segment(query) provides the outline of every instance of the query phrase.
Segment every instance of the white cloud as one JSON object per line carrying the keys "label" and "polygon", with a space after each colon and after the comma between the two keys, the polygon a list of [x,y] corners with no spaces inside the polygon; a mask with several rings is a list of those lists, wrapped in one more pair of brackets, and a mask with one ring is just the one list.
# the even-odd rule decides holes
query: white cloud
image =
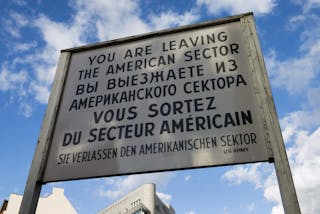
{"label": "white cloud", "polygon": [[313,190],[314,188],[318,188],[320,194],[320,179],[317,178],[320,176],[320,145],[319,147],[320,139],[320,127],[314,131],[310,133],[306,131],[300,131],[297,135],[296,139],[296,143],[294,147],[290,148],[291,154],[290,158],[294,167],[295,171],[296,183],[300,188]]}
{"label": "white cloud", "polygon": [[[303,213],[313,214],[320,213],[320,204],[318,203],[320,199],[320,149],[319,145],[320,133],[320,126],[312,133],[296,127],[293,135],[294,145],[288,149],[288,156],[295,185],[302,212]],[[265,198],[269,201],[275,202],[275,206],[271,209],[273,214],[278,214],[283,213],[282,203],[274,169],[270,176],[261,166],[256,164],[257,165],[238,166],[227,172],[222,177],[233,184],[241,184],[245,182],[249,182],[254,184],[256,188],[263,189]]]}
{"label": "white cloud", "polygon": [[172,196],[170,194],[160,193],[162,192],[158,192],[156,193],[161,200],[162,201],[166,204],[170,204],[170,200],[171,202]]}
{"label": "white cloud", "polygon": [[224,214],[229,214],[229,210],[228,207],[224,207],[223,210]]}
{"label": "white cloud", "polygon": [[116,183],[117,181],[117,179],[115,178],[108,178],[106,179],[105,180],[106,184],[108,185],[112,185]]}
{"label": "white cloud", "polygon": [[[256,189],[263,189],[264,193],[264,196],[267,200],[275,203],[275,205],[272,209],[272,214],[282,214],[283,210],[280,193],[277,183],[275,173],[276,172],[272,171],[270,175],[270,170],[273,170],[270,166],[263,168],[263,165],[259,164],[249,164],[251,165],[239,166],[235,167],[225,173],[222,177],[233,184],[239,185],[243,183],[248,182],[254,184]],[[247,207],[248,211],[252,212],[256,209],[255,204],[250,203]]]}
{"label": "white cloud", "polygon": [[294,2],[300,5],[302,5],[302,8],[304,13],[308,13],[313,9],[319,8],[320,6],[320,0],[294,0]]}
{"label": "white cloud", "polygon": [[191,175],[189,175],[184,178],[185,181],[189,181],[191,179]]}
{"label": "white cloud", "polygon": [[[77,1],[74,7],[78,12],[76,16],[79,22],[84,22],[87,20],[91,20],[96,29],[94,30],[97,34],[97,38],[101,41],[109,39],[113,39],[147,32],[166,28],[179,25],[184,25],[193,22],[200,17],[193,12],[188,11],[183,14],[179,14],[171,11],[158,14],[147,14],[148,19],[141,19],[142,12],[140,9],[139,1],[120,0],[112,2],[106,1],[98,1],[98,0],[87,2],[89,1],[80,0],[82,1]],[[149,18],[151,22],[147,22]]]}
{"label": "white cloud", "polygon": [[19,6],[24,6],[28,4],[24,1],[22,0],[13,0],[13,2]]}
{"label": "white cloud", "polygon": [[80,35],[84,32],[79,31],[78,27],[70,25],[63,23],[55,22],[51,20],[47,17],[41,14],[34,22],[34,26],[38,28],[41,32],[44,41],[45,41],[46,45],[45,47],[38,56],[38,58],[44,60],[44,63],[48,63],[51,64],[57,62],[59,55],[60,50],[64,49],[83,44],[80,40]]}
{"label": "white cloud", "polygon": [[40,84],[44,86],[48,86],[53,82],[56,69],[56,66],[54,65],[46,65],[39,63],[35,63],[33,64],[38,66],[34,68],[35,70],[38,84]]}
{"label": "white cloud", "polygon": [[27,103],[23,102],[22,104],[21,102],[19,106],[20,112],[23,116],[27,118],[31,117],[32,113],[32,111],[33,111],[31,106]]}
{"label": "white cloud", "polygon": [[21,31],[20,33],[21,28],[27,26],[29,23],[27,18],[23,15],[20,13],[14,11],[10,11],[8,16],[9,17],[5,19],[3,25],[4,23],[4,30],[9,33],[9,34],[15,38],[20,38],[21,36]]}
{"label": "white cloud", "polygon": [[307,18],[303,24],[305,25],[303,26],[307,26],[304,30],[301,35],[301,39],[302,43],[300,47],[300,50],[304,53],[306,57],[309,57],[315,59],[320,56],[320,16],[312,14],[306,16]]}
{"label": "white cloud", "polygon": [[255,212],[256,208],[256,204],[253,202],[252,202],[246,206],[247,210],[250,212]]}
{"label": "white cloud", "polygon": [[293,31],[297,29],[299,25],[300,27],[301,25],[301,24],[305,22],[307,18],[306,17],[306,16],[301,14],[301,15],[294,16],[290,18],[288,25],[288,30]]}
{"label": "white cloud", "polygon": [[112,39],[146,32],[150,30],[148,26],[139,16],[140,14],[139,1],[120,0],[114,1],[101,1],[95,0],[90,2],[83,0],[80,1],[76,1],[76,5],[74,7],[77,11],[77,17],[79,21],[78,23],[82,23],[86,20],[92,20],[94,26],[95,26],[97,34],[97,38],[101,41],[102,40]]}
{"label": "white cloud", "polygon": [[[320,206],[318,202],[320,201],[320,149],[319,145],[320,133],[320,119],[319,102],[315,102],[307,105],[311,109],[292,112],[281,119],[281,125],[285,142],[291,142],[291,146],[287,148],[287,152],[296,189],[302,212],[310,214],[320,213]],[[244,182],[249,182],[255,185],[256,188],[264,189],[264,198],[275,203],[275,205],[272,209],[272,214],[278,214],[283,213],[282,203],[274,169],[270,176],[270,166],[267,170],[261,167],[264,165],[249,165],[247,166],[238,166],[227,172],[222,177],[233,184],[240,184]],[[316,92],[316,100],[318,96],[318,89],[310,92],[311,98]]]}
{"label": "white cloud", "polygon": [[30,50],[31,48],[35,48],[37,46],[37,42],[35,41],[27,43],[16,43],[14,46],[13,51],[16,52],[21,52],[19,53],[24,52]]}
{"label": "white cloud", "polygon": [[[320,182],[319,178],[320,174],[320,149],[319,145],[320,133],[320,127],[314,131],[310,133],[306,131],[301,130],[297,132],[296,142],[294,146],[290,148],[288,153],[291,165],[291,168],[300,205],[302,213],[315,214],[320,212],[320,204],[318,203],[320,200]],[[279,213],[281,206],[281,201],[278,186],[275,181],[275,177],[272,182],[269,181],[269,185],[266,185],[265,192],[265,197],[269,200],[271,200],[278,203],[276,207],[273,209],[274,213]],[[271,179],[270,177],[267,181]]]}
{"label": "white cloud", "polygon": [[264,197],[268,200],[275,203],[276,205],[272,208],[272,212],[273,214],[278,213],[283,213],[283,209],[280,192],[277,182],[275,171],[274,171],[270,174],[272,175],[267,176],[264,181],[264,188],[263,186],[264,192]]}
{"label": "white cloud", "polygon": [[0,91],[11,91],[15,90],[19,91],[20,96],[21,94],[21,89],[23,92],[23,86],[27,80],[28,79],[28,75],[26,71],[22,70],[18,72],[14,72],[5,64],[4,63],[1,67],[0,76]]}
{"label": "white cloud", "polygon": [[109,199],[114,200],[119,198],[127,193],[128,192],[124,192],[117,190],[107,190],[105,191],[100,189],[99,192],[99,196],[108,198]]}
{"label": "white cloud", "polygon": [[[45,44],[44,48],[39,48],[34,52],[28,55],[26,55],[24,59],[20,60],[20,64],[28,64],[32,66],[35,77],[35,79],[30,83],[29,90],[34,96],[36,101],[40,103],[47,103],[50,93],[50,86],[53,81],[57,63],[60,54],[60,50],[84,44],[80,39],[80,37],[83,33],[76,24],[71,24],[55,22],[51,20],[44,15],[40,15],[38,18],[33,21],[32,26],[39,29]],[[30,43],[31,44],[26,44],[17,47],[22,48],[32,47],[38,44]]]}
{"label": "white cloud", "polygon": [[313,129],[318,126],[320,125],[320,111],[317,106],[314,106],[314,108],[310,110],[292,112],[280,120],[280,122],[282,129],[282,133],[285,143],[287,143],[291,141],[293,137],[294,137],[298,134],[301,129]]}
{"label": "white cloud", "polygon": [[150,17],[151,22],[154,29],[155,30],[165,29],[171,27],[176,26],[180,26],[184,25],[189,24],[199,19],[199,16],[194,12],[196,11],[189,11],[185,13],[180,15],[171,11],[163,13],[159,14],[154,14],[151,16]]}
{"label": "white cloud", "polygon": [[20,37],[20,33],[19,29],[18,29],[13,26],[12,27],[12,23],[7,21],[4,22],[5,27],[4,25],[4,30],[6,31],[12,36],[16,38],[19,38]]}
{"label": "white cloud", "polygon": [[36,82],[32,82],[30,86],[30,90],[35,96],[35,101],[36,99],[39,103],[43,103],[43,104],[47,103],[49,98],[50,92],[50,91],[47,85],[42,85]]}
{"label": "white cloud", "polygon": [[195,212],[191,210],[192,211],[190,211],[184,214],[195,214]]}
{"label": "white cloud", "polygon": [[28,25],[29,22],[28,19],[27,20],[25,16],[20,13],[13,11],[12,11],[9,13],[9,17],[11,17],[15,24],[16,25],[19,27],[23,27],[27,25]]}
{"label": "white cloud", "polygon": [[[267,69],[271,79],[271,83],[274,87],[286,89],[291,95],[302,95],[312,88],[318,87],[319,83],[319,78],[320,72],[319,68],[320,64],[319,57],[320,59],[320,17],[313,14],[307,16],[302,14],[297,16],[296,16],[289,21],[289,27],[293,23],[298,22],[303,29],[300,34],[301,42],[297,56],[289,58],[281,59],[278,58],[276,51],[272,50],[265,56]],[[292,28],[296,28],[297,24],[293,24]]]}
{"label": "white cloud", "polygon": [[233,15],[252,11],[257,15],[261,15],[270,13],[274,8],[276,5],[276,0],[254,0],[250,1],[242,0],[220,0],[216,1],[208,0],[197,0],[197,4],[201,6],[202,5],[206,6],[209,13],[216,15],[221,13],[226,12]]}
{"label": "white cloud", "polygon": [[[172,12],[165,12],[158,14],[142,14],[139,1],[120,0],[114,1],[104,1],[94,0],[89,2],[84,0],[78,1],[70,1],[69,4],[72,8],[74,12],[67,22],[54,21],[49,17],[43,14],[38,14],[32,19],[21,13],[10,11],[8,18],[4,19],[4,28],[13,37],[17,39],[21,39],[21,28],[27,28],[36,29],[40,34],[43,41],[35,42],[16,42],[13,49],[10,54],[17,54],[12,59],[13,71],[17,66],[30,68],[28,73],[23,72],[17,73],[2,72],[0,81],[6,81],[10,80],[10,84],[5,83],[0,86],[2,91],[6,91],[10,88],[13,92],[15,87],[18,83],[17,74],[21,77],[27,74],[33,80],[26,83],[26,88],[25,93],[29,93],[34,97],[34,101],[41,103],[46,103],[49,95],[50,87],[53,81],[60,50],[86,44],[93,40],[102,40],[111,39],[138,34],[173,26],[187,24],[199,18],[195,13],[187,11],[183,14]],[[22,0],[15,3],[25,6]],[[24,52],[29,54],[18,55]],[[147,18],[141,19],[142,15]],[[45,43],[42,47],[39,44]],[[36,50],[31,49],[37,46]]]}
{"label": "white cloud", "polygon": [[305,4],[305,11],[310,11],[311,9],[318,8],[320,7],[320,0],[307,0]]}
{"label": "white cloud", "polygon": [[[303,56],[299,58],[296,58],[284,60],[278,60],[275,51],[270,51],[266,57],[266,61],[267,69],[271,79],[271,84],[276,87],[281,88],[285,88],[290,94],[294,94],[299,93],[299,94],[304,93],[306,89],[310,86],[311,81],[317,76],[319,72],[317,68],[319,64],[315,57],[308,55]],[[301,72],[303,71],[309,71],[307,72]]]}
{"label": "white cloud", "polygon": [[163,172],[161,173],[140,174],[138,175],[131,175],[124,178],[112,178],[111,180],[107,178],[106,180],[106,184],[111,186],[110,187],[112,188],[109,188],[104,186],[99,189],[99,196],[103,197],[107,197],[109,199],[113,199],[111,200],[117,199],[122,196],[133,190],[143,184],[148,183],[155,183],[157,187],[166,186],[167,184],[175,175],[173,172]]}
{"label": "white cloud", "polygon": [[308,102],[310,106],[311,107],[315,109],[319,109],[317,108],[320,107],[320,88],[312,88],[308,90],[307,96]]}
{"label": "white cloud", "polygon": [[259,172],[261,163],[256,163],[258,164],[252,164],[247,166],[243,166],[239,165],[240,166],[236,166],[231,170],[227,171],[222,177],[222,178],[227,180],[231,182],[232,184],[236,184],[238,185],[244,182],[249,182],[254,184],[256,188],[261,188],[262,186],[262,180],[261,175]]}

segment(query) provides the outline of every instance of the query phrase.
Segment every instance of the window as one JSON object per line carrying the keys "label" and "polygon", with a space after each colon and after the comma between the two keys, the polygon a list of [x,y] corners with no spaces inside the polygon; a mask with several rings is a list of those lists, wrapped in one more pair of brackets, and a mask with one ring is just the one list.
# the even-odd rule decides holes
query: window
{"label": "window", "polygon": [[133,208],[137,206],[141,203],[141,199],[139,199],[131,203],[131,208]]}

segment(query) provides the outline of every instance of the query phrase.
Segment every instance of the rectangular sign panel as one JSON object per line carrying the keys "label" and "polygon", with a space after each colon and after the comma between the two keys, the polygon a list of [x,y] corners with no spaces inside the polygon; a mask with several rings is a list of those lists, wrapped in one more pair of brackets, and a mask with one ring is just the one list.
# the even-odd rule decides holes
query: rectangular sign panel
{"label": "rectangular sign panel", "polygon": [[232,164],[265,161],[269,160],[266,143],[263,112],[257,95],[261,89],[256,86],[248,58],[249,52],[242,24],[238,21],[198,28],[186,27],[182,32],[173,31],[125,40],[121,42],[112,42],[92,48],[72,52],[53,134],[43,182],[136,173]]}

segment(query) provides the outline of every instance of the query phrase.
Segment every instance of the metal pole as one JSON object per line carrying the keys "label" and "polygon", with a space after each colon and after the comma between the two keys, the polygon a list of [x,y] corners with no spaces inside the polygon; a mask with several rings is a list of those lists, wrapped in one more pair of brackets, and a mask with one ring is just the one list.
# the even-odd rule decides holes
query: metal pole
{"label": "metal pole", "polygon": [[41,130],[39,138],[30,170],[23,196],[22,202],[20,208],[19,214],[31,214],[35,213],[42,185],[42,179],[45,167],[46,161],[50,147],[51,136],[52,136],[55,120],[59,106],[60,99],[64,84],[64,81],[70,57],[70,53],[64,51],[60,56],[58,65],[47,108],[44,120],[42,124]]}
{"label": "metal pole", "polygon": [[248,44],[250,59],[250,63],[253,70],[252,72],[255,73],[257,82],[265,89],[263,93],[259,95],[266,101],[263,107],[264,115],[267,115],[265,119],[265,128],[268,129],[268,133],[273,133],[268,136],[270,142],[268,143],[274,158],[274,164],[278,182],[283,205],[285,213],[290,214],[301,214],[300,209],[293,180],[284,144],[278,119],[271,92],[270,85],[259,42],[254,22],[253,15],[250,15],[242,17],[241,22],[245,33],[248,38],[253,38],[253,41],[247,40]]}
{"label": "metal pole", "polygon": [[33,161],[32,162],[32,166],[30,170],[29,175],[25,189],[22,201],[20,208],[19,214],[23,214],[30,213],[28,214],[35,213],[39,197],[41,191],[42,183],[37,181],[39,171],[41,163],[41,162],[38,160],[42,158],[39,156],[40,152],[39,153],[40,149],[39,142],[38,142]]}

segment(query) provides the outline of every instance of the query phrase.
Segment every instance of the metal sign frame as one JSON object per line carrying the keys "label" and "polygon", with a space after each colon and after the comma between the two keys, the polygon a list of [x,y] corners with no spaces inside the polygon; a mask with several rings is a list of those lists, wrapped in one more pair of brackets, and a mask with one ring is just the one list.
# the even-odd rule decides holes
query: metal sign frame
{"label": "metal sign frame", "polygon": [[263,58],[256,31],[253,17],[253,13],[248,13],[198,24],[180,27],[175,29],[165,30],[147,34],[109,41],[77,48],[68,49],[61,52],[60,58],[47,109],[41,130],[34,157],[27,182],[19,214],[31,213],[35,213],[36,208],[43,182],[43,177],[47,161],[60,104],[62,93],[64,89],[67,73],[70,61],[71,55],[78,52],[106,46],[110,44],[114,45],[141,40],[147,38],[170,34],[181,32],[190,29],[198,29],[210,26],[215,26],[233,22],[240,22],[242,30],[246,39],[245,44],[249,50],[248,57],[250,66],[254,81],[258,88],[264,88],[265,90],[256,92],[260,103],[265,103],[262,106],[264,114],[264,127],[267,131],[267,145],[269,156],[274,163],[285,213],[300,213],[300,210],[289,165],[281,133],[279,123],[274,105],[269,82]]}

